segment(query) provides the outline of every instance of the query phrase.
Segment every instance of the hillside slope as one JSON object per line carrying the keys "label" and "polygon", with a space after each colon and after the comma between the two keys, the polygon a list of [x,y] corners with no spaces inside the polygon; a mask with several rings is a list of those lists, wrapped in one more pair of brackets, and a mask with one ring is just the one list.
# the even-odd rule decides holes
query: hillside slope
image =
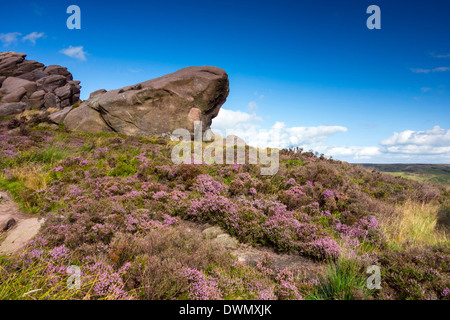
{"label": "hillside slope", "polygon": [[[0,122],[0,188],[9,191],[25,211],[44,217],[46,222],[39,235],[22,251],[11,257],[0,256],[0,298],[151,299],[449,299],[449,244],[445,224],[440,225],[440,215],[448,214],[449,193],[444,187],[396,177],[295,149],[280,151],[280,169],[275,176],[260,176],[260,165],[173,165],[170,155],[175,142],[158,137],[146,138],[130,137],[113,133],[104,134],[72,133],[47,122],[46,113]],[[242,244],[270,252],[255,265],[248,265],[229,255],[225,248],[186,227],[186,222],[198,225],[219,226]],[[318,265],[328,265],[327,271],[319,277],[293,275],[289,268],[277,267],[276,255],[281,253],[301,256]],[[382,273],[382,290],[366,289],[366,268],[371,265],[379,266]],[[71,290],[66,287],[67,269],[72,264],[83,270],[80,290]]]}

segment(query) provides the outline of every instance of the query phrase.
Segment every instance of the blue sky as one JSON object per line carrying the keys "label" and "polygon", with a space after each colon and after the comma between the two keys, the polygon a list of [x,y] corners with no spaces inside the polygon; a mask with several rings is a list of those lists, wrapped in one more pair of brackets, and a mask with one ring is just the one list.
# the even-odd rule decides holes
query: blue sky
{"label": "blue sky", "polygon": [[[65,65],[82,84],[82,98],[86,99],[92,91],[103,88],[109,90],[144,81],[193,65],[214,65],[226,70],[230,79],[230,96],[212,126],[214,131],[244,135],[249,143],[260,144],[255,138],[262,129],[269,136],[280,135],[279,146],[299,145],[349,162],[391,162],[450,163],[450,2],[445,0],[411,1],[360,0],[350,1],[247,1],[133,1],[23,1],[2,3],[2,18],[0,22],[0,51],[26,52],[29,58],[45,63]],[[374,4],[381,8],[381,30],[370,30],[366,27],[367,7]],[[66,8],[73,3],[81,8],[81,30],[68,30]]]}

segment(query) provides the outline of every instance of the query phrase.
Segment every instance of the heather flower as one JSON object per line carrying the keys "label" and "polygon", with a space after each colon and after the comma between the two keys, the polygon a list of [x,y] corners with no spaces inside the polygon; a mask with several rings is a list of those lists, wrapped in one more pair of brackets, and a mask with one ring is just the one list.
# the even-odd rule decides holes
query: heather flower
{"label": "heather flower", "polygon": [[327,199],[330,197],[335,197],[335,193],[333,191],[329,190],[324,190],[326,191],[322,191],[324,192],[322,193],[326,200]]}
{"label": "heather flower", "polygon": [[282,300],[302,300],[302,298],[295,283],[292,272],[285,268],[277,275],[276,280],[280,282],[277,287],[277,293],[278,297]]}
{"label": "heather flower", "polygon": [[62,246],[56,247],[50,252],[50,256],[55,260],[62,260],[67,259],[69,251],[65,246],[64,243]]}
{"label": "heather flower", "polygon": [[234,203],[226,197],[212,194],[206,194],[204,197],[191,201],[191,205],[188,212],[190,215],[197,216],[203,216],[209,218],[213,221],[215,221],[219,218],[222,218],[226,216],[237,212]]}
{"label": "heather flower", "polygon": [[218,195],[223,193],[227,190],[227,186],[224,184],[215,180],[211,176],[202,174],[203,175],[198,175],[195,182],[193,186],[193,190],[201,194],[211,194]]}
{"label": "heather flower", "polygon": [[221,292],[218,287],[217,280],[213,278],[209,278],[197,269],[187,268],[188,267],[181,269],[184,275],[188,281],[189,285],[189,298],[193,300],[216,300],[221,299]]}
{"label": "heather flower", "polygon": [[142,153],[136,157],[134,158],[138,161],[139,165],[139,169],[144,169],[149,168],[151,164],[150,160],[146,157],[146,152]]}
{"label": "heather flower", "polygon": [[317,257],[324,258],[329,258],[334,259],[339,256],[341,250],[339,246],[333,238],[327,237],[323,237],[313,241],[307,244],[305,248],[311,254]]}
{"label": "heather flower", "polygon": [[163,165],[161,166],[156,166],[155,168],[157,173],[161,175],[163,177],[170,178],[168,179],[175,177],[175,176],[177,173],[177,168],[172,168],[171,166],[167,165]]}
{"label": "heather flower", "polygon": [[82,190],[76,185],[72,185],[69,187],[68,194],[70,196],[75,198],[81,196],[83,194],[83,190]]}
{"label": "heather flower", "polygon": [[53,168],[52,171],[55,172],[59,172],[63,170],[63,167],[61,166],[60,166]]}
{"label": "heather flower", "polygon": [[286,183],[287,186],[296,186],[298,185],[294,178],[290,178]]}
{"label": "heather flower", "polygon": [[175,217],[173,217],[167,214],[164,214],[163,217],[164,220],[163,221],[164,224],[169,226],[171,225],[175,225],[179,223],[179,219]]}
{"label": "heather flower", "polygon": [[377,229],[379,225],[379,223],[376,217],[374,216],[369,216],[368,219],[368,223],[367,227],[369,231],[370,230]]}
{"label": "heather flower", "polygon": [[262,186],[262,182],[257,179],[253,178],[249,173],[245,172],[244,173],[240,173],[236,175],[235,179],[231,181],[229,188],[231,195],[247,195],[249,194],[249,190],[250,188],[254,188],[257,190]]}
{"label": "heather flower", "polygon": [[306,194],[301,186],[297,185],[296,185],[285,191],[281,198],[285,204],[290,208],[288,209],[293,209],[303,204],[304,204],[304,200],[306,200]]}
{"label": "heather flower", "polygon": [[122,300],[131,298],[124,290],[124,284],[122,278],[118,272],[114,272],[113,268],[109,265],[103,262],[96,262],[95,264],[88,266],[89,274],[93,274],[93,276],[86,277],[86,280],[91,279],[95,282],[92,288],[93,293],[101,297],[112,299],[117,299]]}
{"label": "heather flower", "polygon": [[84,166],[90,164],[90,161],[86,159],[85,159],[80,162],[80,166]]}
{"label": "heather flower", "polygon": [[162,199],[164,199],[170,195],[167,192],[163,191],[159,191],[155,193],[154,193],[152,197],[153,199],[158,201]]}
{"label": "heather flower", "polygon": [[13,158],[19,155],[20,155],[20,153],[13,150],[11,150],[5,149],[7,150],[2,150],[2,153],[4,157],[9,158]]}
{"label": "heather flower", "polygon": [[40,258],[44,255],[45,251],[41,248],[38,248],[30,250],[27,253],[27,257],[32,259],[35,258]]}

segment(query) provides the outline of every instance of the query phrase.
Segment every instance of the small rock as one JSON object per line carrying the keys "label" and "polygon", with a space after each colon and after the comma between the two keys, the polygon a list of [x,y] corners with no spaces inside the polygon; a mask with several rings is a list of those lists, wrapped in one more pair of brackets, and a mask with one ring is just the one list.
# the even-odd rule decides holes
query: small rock
{"label": "small rock", "polygon": [[224,230],[219,227],[215,226],[216,227],[211,227],[206,229],[202,231],[202,235],[203,234],[208,238],[214,238],[221,234],[224,234],[225,232]]}
{"label": "small rock", "polygon": [[6,117],[21,113],[25,110],[26,106],[26,104],[22,102],[17,102],[15,103],[0,103],[0,117]]}
{"label": "small rock", "polygon": [[47,93],[44,98],[44,106],[47,108],[51,108],[53,109],[58,108],[60,107],[60,103],[59,99],[55,94],[51,93]]}
{"label": "small rock", "polygon": [[101,90],[97,90],[91,93],[89,99],[90,97],[90,99],[100,95],[107,92],[107,90],[103,89],[99,89]]}
{"label": "small rock", "polygon": [[217,237],[214,241],[224,246],[225,248],[230,249],[235,249],[237,248],[239,243],[238,240],[231,236],[227,234],[221,234],[217,236]]}
{"label": "small rock", "polygon": [[72,109],[71,105],[70,107],[67,107],[57,112],[53,113],[48,116],[51,121],[57,124],[61,124],[67,115]]}
{"label": "small rock", "polygon": [[38,110],[42,107],[44,106],[44,98],[46,93],[44,90],[40,90],[35,92],[30,96],[30,97],[28,102],[30,106],[30,108],[34,110]]}
{"label": "small rock", "polygon": [[10,254],[20,249],[38,233],[42,225],[46,221],[36,218],[31,218],[24,220],[22,220],[18,223],[16,228],[10,232],[6,238],[0,246],[0,254]]}
{"label": "small rock", "polygon": [[36,91],[36,83],[23,79],[22,79],[15,77],[9,77],[3,82],[2,86],[2,90],[4,90],[9,93],[15,92],[18,89],[22,87],[26,90],[27,96],[31,96],[32,93]]}
{"label": "small rock", "polygon": [[20,102],[22,98],[26,95],[27,92],[25,88],[23,87],[21,87],[3,97],[2,100],[3,102],[8,103],[16,102]]}
{"label": "small rock", "polygon": [[40,85],[42,85],[42,88],[47,92],[54,92],[54,90],[65,85],[67,83],[67,79],[63,76],[54,74],[56,75],[51,75],[42,79],[36,82]]}
{"label": "small rock", "polygon": [[10,218],[7,222],[4,228],[3,227],[3,231],[5,231],[5,232],[9,230],[14,226],[18,223],[17,222],[14,218]]}
{"label": "small rock", "polygon": [[61,75],[65,77],[71,75],[70,72],[68,72],[67,68],[57,65],[50,65],[45,68],[45,72],[49,74],[50,75]]}
{"label": "small rock", "polygon": [[21,128],[19,127],[12,129],[8,131],[7,132],[8,135],[19,135],[21,131]]}

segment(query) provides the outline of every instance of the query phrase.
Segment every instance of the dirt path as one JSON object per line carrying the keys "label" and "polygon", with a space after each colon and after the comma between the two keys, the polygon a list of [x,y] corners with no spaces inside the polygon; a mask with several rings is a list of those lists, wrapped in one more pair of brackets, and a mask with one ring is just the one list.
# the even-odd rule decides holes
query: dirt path
{"label": "dirt path", "polygon": [[21,248],[38,233],[45,219],[41,219],[22,213],[16,204],[8,193],[0,190],[0,254],[10,254],[17,251]]}

